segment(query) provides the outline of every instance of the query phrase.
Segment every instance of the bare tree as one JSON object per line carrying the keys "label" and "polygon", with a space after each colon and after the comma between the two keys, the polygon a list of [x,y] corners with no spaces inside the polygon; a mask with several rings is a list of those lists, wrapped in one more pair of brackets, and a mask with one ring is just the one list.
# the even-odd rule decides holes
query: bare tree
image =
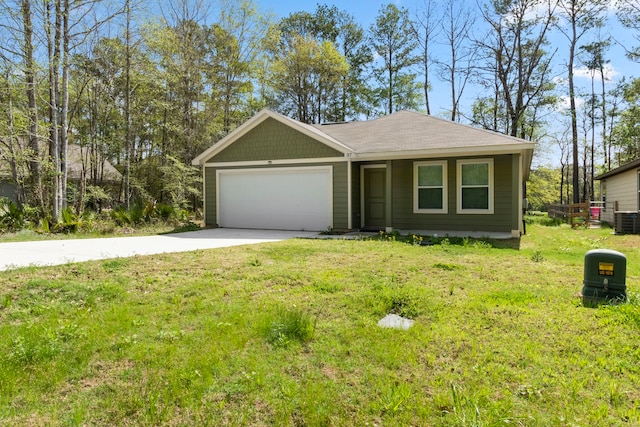
{"label": "bare tree", "polygon": [[490,31],[481,39],[476,41],[484,53],[487,61],[483,71],[488,74],[489,85],[496,81],[497,94],[504,104],[507,128],[501,131],[512,136],[526,137],[527,131],[525,124],[529,110],[537,103],[542,104],[547,103],[551,100],[545,95],[553,88],[551,62],[553,54],[547,51],[547,35],[554,21],[555,4],[551,1],[546,3],[542,0],[510,0],[504,1],[492,0],[490,8],[483,9],[483,17],[490,27]]}
{"label": "bare tree", "polygon": [[430,49],[435,37],[437,37],[439,27],[437,24],[438,17],[437,4],[437,0],[423,0],[422,8],[417,10],[415,20],[411,22],[422,52],[421,60],[424,78],[424,91],[426,110],[427,114],[431,114],[429,91],[431,88],[430,71],[430,67],[433,61],[430,53]]}
{"label": "bare tree", "polygon": [[[49,154],[54,165],[60,165],[60,135],[59,104],[60,83],[59,76],[61,52],[60,53],[62,33],[62,10],[60,0],[48,1],[44,4],[45,9],[44,20],[44,28],[46,35],[47,41],[49,84]],[[60,212],[62,208],[64,196],[63,187],[63,177],[57,168],[53,176],[52,217],[57,222],[60,217]]]}
{"label": "bare tree", "polygon": [[36,74],[36,64],[34,56],[34,49],[33,40],[34,36],[33,23],[33,12],[30,0],[21,0],[21,9],[23,20],[23,29],[22,33],[24,38],[23,52],[24,64],[24,71],[28,104],[28,113],[29,127],[28,134],[29,146],[32,151],[29,164],[31,187],[33,188],[36,202],[38,206],[44,210],[44,200],[42,188],[42,181],[40,165],[40,153],[38,137],[38,123],[37,92],[35,76]]}
{"label": "bare tree", "polygon": [[[569,159],[571,152],[571,144],[568,137],[567,132],[566,132],[559,136],[553,137],[554,143],[558,146],[560,153],[561,179],[559,195],[559,201],[562,205],[564,202],[569,200],[569,176],[570,164]],[[566,193],[566,199],[565,196],[565,191]]]}
{"label": "bare tree", "polygon": [[606,0],[559,0],[559,6],[566,21],[557,26],[569,41],[569,55],[567,67],[569,90],[573,154],[573,203],[580,203],[580,196],[578,162],[578,130],[576,100],[576,96],[574,78],[574,66],[576,55],[576,50],[579,40],[592,28],[601,25],[601,17],[606,5]]}
{"label": "bare tree", "polygon": [[130,210],[131,192],[130,186],[131,174],[132,137],[131,120],[131,46],[132,42],[131,31],[131,7],[130,0],[126,0],[125,5],[125,103],[124,107],[125,133],[125,155],[124,178],[124,194],[125,206],[128,212]]}
{"label": "bare tree", "polygon": [[[605,66],[609,61],[604,58],[604,52],[611,45],[611,41],[608,37],[607,39],[596,41],[580,47],[580,49],[586,56],[583,62],[589,70],[591,74],[591,93],[593,108],[592,115],[595,122],[595,109],[597,105],[595,90],[595,74],[598,73],[601,81],[601,88],[599,104],[602,124],[602,143],[604,164],[605,170],[610,170],[610,158],[608,155],[608,147],[609,141],[607,137],[607,124],[608,120],[607,113],[607,104],[605,83],[608,79],[606,75]],[[591,151],[595,151],[595,146]],[[592,139],[595,140],[595,134]],[[595,133],[595,125],[593,131]]]}
{"label": "bare tree", "polygon": [[467,8],[463,0],[449,0],[445,6],[441,26],[441,34],[449,52],[448,59],[435,61],[438,67],[441,80],[448,83],[450,87],[451,107],[450,120],[455,121],[459,120],[459,104],[465,88],[472,77],[474,72],[474,62],[477,51],[477,45],[471,43],[471,33],[475,24],[475,18],[471,10]]}

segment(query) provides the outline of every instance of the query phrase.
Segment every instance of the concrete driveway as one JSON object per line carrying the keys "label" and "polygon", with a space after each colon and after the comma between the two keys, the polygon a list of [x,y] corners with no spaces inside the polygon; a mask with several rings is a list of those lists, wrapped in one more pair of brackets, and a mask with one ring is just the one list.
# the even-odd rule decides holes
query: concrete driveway
{"label": "concrete driveway", "polygon": [[318,232],[265,230],[225,229],[208,229],[198,231],[163,235],[124,237],[41,241],[0,243],[0,271],[27,266],[47,266],[94,260],[176,252],[181,252],[278,241],[299,237],[316,237]]}

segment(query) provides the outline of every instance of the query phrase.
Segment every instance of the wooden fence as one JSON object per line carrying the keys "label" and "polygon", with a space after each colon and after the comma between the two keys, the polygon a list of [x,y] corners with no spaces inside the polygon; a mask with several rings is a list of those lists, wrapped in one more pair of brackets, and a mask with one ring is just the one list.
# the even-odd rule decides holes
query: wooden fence
{"label": "wooden fence", "polygon": [[585,226],[589,226],[590,218],[590,203],[585,203],[571,204],[563,205],[557,204],[548,206],[548,216],[552,218],[559,218],[569,223],[572,227]]}
{"label": "wooden fence", "polygon": [[578,204],[558,204],[550,205],[548,209],[548,216],[552,218],[558,218],[572,225],[572,227],[583,225],[606,223],[614,226],[615,222],[615,213],[618,208],[618,202],[592,201]]}

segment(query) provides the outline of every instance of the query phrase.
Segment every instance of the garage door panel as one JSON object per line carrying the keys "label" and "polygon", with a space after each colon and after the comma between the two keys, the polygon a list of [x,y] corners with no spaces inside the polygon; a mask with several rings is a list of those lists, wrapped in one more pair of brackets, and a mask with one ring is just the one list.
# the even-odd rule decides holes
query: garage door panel
{"label": "garage door panel", "polygon": [[232,171],[218,171],[219,215],[218,222],[221,227],[304,230],[324,230],[331,226],[331,202],[332,196],[331,169],[327,167],[320,168],[252,170]]}

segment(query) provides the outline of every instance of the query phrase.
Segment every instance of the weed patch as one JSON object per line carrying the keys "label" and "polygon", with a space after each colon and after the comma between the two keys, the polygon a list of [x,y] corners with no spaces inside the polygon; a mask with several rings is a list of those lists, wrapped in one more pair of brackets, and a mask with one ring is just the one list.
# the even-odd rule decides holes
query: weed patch
{"label": "weed patch", "polygon": [[314,317],[300,309],[294,308],[278,308],[264,318],[262,322],[261,332],[267,342],[275,347],[287,347],[294,343],[305,343],[311,340],[314,334],[316,321]]}

